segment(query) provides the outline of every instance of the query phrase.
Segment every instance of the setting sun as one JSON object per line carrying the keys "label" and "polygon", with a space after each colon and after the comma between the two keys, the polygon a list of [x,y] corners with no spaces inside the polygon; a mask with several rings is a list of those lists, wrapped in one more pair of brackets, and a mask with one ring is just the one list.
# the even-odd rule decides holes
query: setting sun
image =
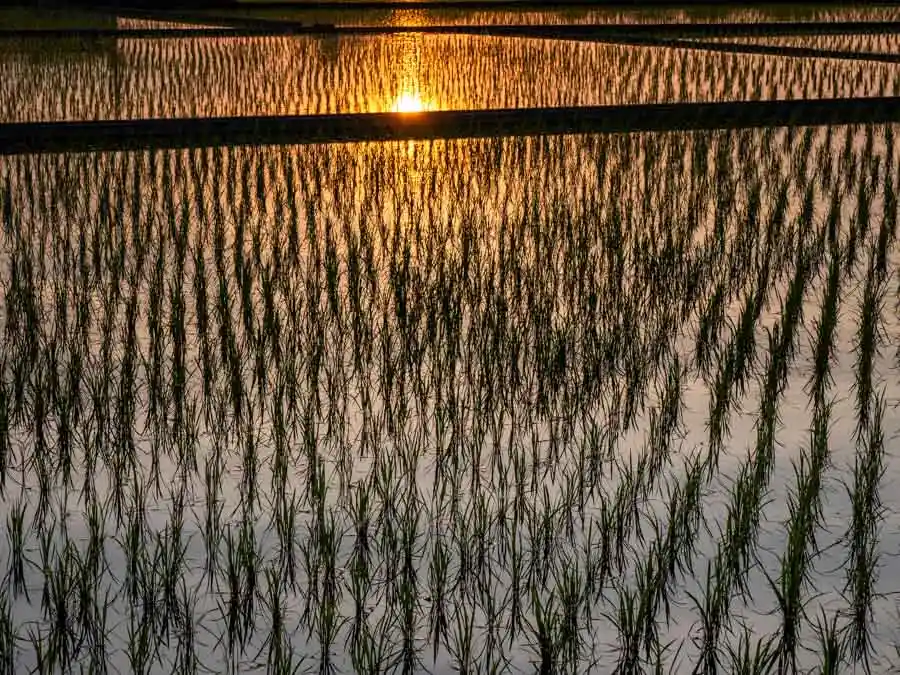
{"label": "setting sun", "polygon": [[392,107],[392,112],[409,113],[415,113],[424,111],[426,107],[425,103],[417,93],[411,92],[403,92],[397,99]]}

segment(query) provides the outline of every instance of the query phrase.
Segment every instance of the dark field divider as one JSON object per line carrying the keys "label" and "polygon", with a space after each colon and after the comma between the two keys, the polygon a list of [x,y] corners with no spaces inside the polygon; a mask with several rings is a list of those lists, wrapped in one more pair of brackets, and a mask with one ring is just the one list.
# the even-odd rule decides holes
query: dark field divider
{"label": "dark field divider", "polygon": [[[649,8],[712,9],[722,10],[752,8],[754,3],[700,2],[685,2],[681,0],[273,0],[254,0],[247,2],[240,0],[194,0],[187,2],[180,0],[130,0],[126,2],[106,0],[102,2],[90,2],[70,3],[111,8],[129,7],[133,8],[146,7],[157,9],[161,7],[171,8],[175,10],[191,7],[195,8],[279,10],[288,9],[433,9],[445,9],[508,10],[523,9],[553,11],[569,9],[645,9]],[[818,7],[846,6],[846,0],[768,0],[761,6]],[[899,3],[889,0],[857,0],[854,4],[861,6],[892,6]]]}
{"label": "dark field divider", "polygon": [[128,120],[48,123],[21,123],[0,125],[0,154],[132,150],[216,146],[292,144],[571,134],[652,131],[730,129],[781,126],[805,126],[900,122],[900,97],[713,103],[675,103],[609,106],[420,112],[412,114],[386,113]]}
{"label": "dark field divider", "polygon": [[566,31],[567,36],[560,36],[554,26],[500,26],[495,28],[487,26],[436,26],[411,29],[402,27],[338,27],[318,24],[306,26],[292,24],[284,26],[241,25],[236,27],[200,26],[195,28],[99,29],[43,29],[24,31],[12,31],[0,29],[0,39],[74,39],[88,42],[121,39],[178,39],[298,36],[364,36],[416,32],[431,34],[456,34],[560,40],[574,40],[647,47],[663,47],[737,54],[755,54],[802,58],[822,58],[889,63],[900,63],[900,54],[774,45],[725,42],[711,42],[689,37],[674,38],[665,35],[612,33],[605,31]]}
{"label": "dark field divider", "polygon": [[761,37],[829,35],[880,35],[900,33],[900,21],[804,22],[716,23],[580,24],[561,25],[549,24],[517,25],[351,26],[194,13],[142,12],[123,13],[131,16],[153,20],[198,23],[198,28],[115,29],[106,28],[10,30],[0,28],[0,38],[21,38],[26,36],[43,38],[102,37],[192,37],[312,35],[366,36],[407,33],[430,34],[454,34],[562,39],[597,40],[726,37]]}

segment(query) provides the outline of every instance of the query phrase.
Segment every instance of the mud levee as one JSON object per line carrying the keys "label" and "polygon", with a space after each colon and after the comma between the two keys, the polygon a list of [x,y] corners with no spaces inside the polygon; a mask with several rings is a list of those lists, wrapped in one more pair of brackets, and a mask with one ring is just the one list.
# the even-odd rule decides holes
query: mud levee
{"label": "mud levee", "polygon": [[0,124],[0,154],[16,154],[155,149],[218,146],[294,144],[516,136],[652,131],[697,130],[900,122],[900,97],[716,103],[687,103],[526,109],[439,111],[410,114],[390,113],[252,117],[161,119],[50,123]]}

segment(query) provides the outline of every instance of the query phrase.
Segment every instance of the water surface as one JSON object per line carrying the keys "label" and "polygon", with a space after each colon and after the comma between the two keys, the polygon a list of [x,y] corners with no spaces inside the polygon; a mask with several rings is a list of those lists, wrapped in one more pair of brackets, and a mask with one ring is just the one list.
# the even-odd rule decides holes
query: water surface
{"label": "water surface", "polygon": [[[520,593],[578,607],[573,651],[559,657],[576,668],[612,669],[626,637],[612,621],[666,536],[673,491],[716,449],[718,459],[703,476],[696,529],[689,529],[695,572],[675,574],[670,613],[654,610],[660,645],[673,638],[684,649],[658,655],[661,662],[682,672],[698,658],[699,615],[688,594],[703,592],[740,472],[769,447],[773,462],[762,491],[754,562],[744,571],[751,594],[731,597],[721,646],[736,646],[742,620],[753,634],[777,637],[780,624],[767,575],[779,575],[798,482],[794,467],[809,454],[814,409],[833,400],[821,493],[823,514],[804,597],[847,626],[852,595],[843,595],[851,504],[841,484],[854,484],[854,463],[869,450],[860,429],[860,318],[867,286],[883,294],[871,372],[873,416],[888,440],[897,434],[897,286],[896,203],[898,126],[849,128],[618,135],[4,158],[0,162],[2,322],[2,511],[26,508],[27,596],[10,590],[14,623],[53,628],[38,601],[49,571],[79,562],[96,592],[111,598],[101,652],[72,648],[79,663],[109,657],[125,668],[125,646],[147,638],[157,647],[151,661],[163,669],[191,654],[215,670],[228,658],[243,669],[266,663],[266,642],[280,634],[300,657],[348,670],[363,648],[355,631],[366,630],[426,668],[459,668],[466,637],[432,623],[441,596],[449,610],[479,617],[470,639],[482,657],[529,669],[536,606],[509,604]],[[873,539],[879,592],[897,588],[900,505],[888,487],[900,474],[889,458],[880,486],[885,512]],[[837,259],[841,289],[831,375],[819,400],[810,389],[827,272]],[[787,296],[804,279],[771,446],[760,436],[767,380],[785,324]],[[894,602],[888,594],[873,601],[875,660],[891,663]],[[265,601],[245,589],[266,587],[266,568],[284,581],[269,588],[286,612],[276,624]],[[804,667],[818,663],[811,619],[800,625]],[[606,576],[597,563],[616,531],[621,548]],[[181,590],[166,586],[158,560],[170,560],[172,541],[186,548],[166,569]],[[372,534],[360,533],[359,499],[365,498]],[[444,588],[432,574],[445,554],[450,576]],[[260,553],[237,572],[235,547]],[[23,642],[15,663],[31,667],[35,654]],[[342,620],[333,634],[326,629],[330,606]],[[358,577],[362,545],[367,548],[366,581]],[[66,605],[76,618],[81,606],[73,590]],[[278,529],[286,512],[296,519],[295,530]],[[610,521],[612,504],[634,516]],[[177,637],[162,617],[180,616]],[[749,315],[750,345],[738,330]],[[93,624],[72,618],[75,635]]]}

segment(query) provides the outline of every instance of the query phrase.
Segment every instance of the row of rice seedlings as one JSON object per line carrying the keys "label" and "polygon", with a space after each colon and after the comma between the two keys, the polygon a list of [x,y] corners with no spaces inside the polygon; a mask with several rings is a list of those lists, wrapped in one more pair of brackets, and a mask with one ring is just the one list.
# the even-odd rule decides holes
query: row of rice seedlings
{"label": "row of rice seedlings", "polygon": [[864,287],[858,326],[855,337],[856,364],[854,385],[857,420],[855,431],[856,438],[861,439],[867,432],[871,423],[871,407],[874,396],[876,359],[884,338],[881,326],[881,319],[886,291],[886,279],[878,275],[876,253],[873,248]]}
{"label": "row of rice seedlings", "polygon": [[855,433],[856,455],[853,472],[853,486],[846,486],[852,507],[851,522],[846,535],[848,550],[845,592],[848,597],[850,608],[843,647],[854,662],[861,663],[868,671],[873,650],[872,621],[873,603],[877,596],[875,588],[878,568],[878,537],[884,511],[879,492],[879,485],[884,472],[884,458],[883,419],[885,410],[884,395],[876,390],[875,363],[883,339],[881,321],[886,285],[886,278],[879,273],[878,245],[874,243],[870,253],[855,341],[856,363],[854,384],[856,417]]}
{"label": "row of rice seedlings", "polygon": [[878,540],[880,525],[884,518],[884,509],[879,494],[879,484],[884,473],[884,444],[881,420],[884,412],[883,398],[878,396],[873,407],[874,417],[868,429],[868,437],[857,452],[857,459],[854,465],[854,484],[846,488],[852,504],[851,522],[846,535],[849,550],[846,566],[846,585],[844,591],[848,598],[849,606],[845,635],[842,647],[853,662],[860,663],[868,670],[870,666],[870,658],[875,648],[873,641],[873,604],[878,596],[875,586],[877,579],[879,554],[878,549]]}
{"label": "row of rice seedlings", "polygon": [[746,385],[755,368],[756,339],[757,324],[769,290],[770,279],[776,266],[776,242],[784,228],[787,211],[787,186],[780,190],[775,202],[769,223],[766,229],[767,235],[765,242],[761,242],[762,258],[758,263],[756,283],[751,286],[744,298],[736,327],[721,359],[710,399],[709,424],[710,472],[714,474],[718,467],[718,457],[727,436],[730,416],[735,399],[740,400],[746,392]]}
{"label": "row of rice seedlings", "polygon": [[811,397],[819,407],[825,400],[825,394],[833,383],[831,371],[835,359],[836,349],[836,333],[839,317],[842,263],[840,249],[831,252],[824,286],[820,314],[815,321],[811,334],[810,341],[813,346],[813,363],[807,386],[811,391]]}
{"label": "row of rice seedlings", "polygon": [[787,545],[781,557],[781,570],[777,580],[768,579],[777,599],[781,620],[781,625],[776,642],[772,645],[781,672],[796,672],[798,668],[797,654],[800,644],[802,624],[806,618],[813,563],[819,552],[816,533],[823,525],[822,496],[823,474],[830,466],[828,441],[831,405],[815,408],[809,448],[801,452],[798,462],[793,463],[796,488],[788,497]]}

